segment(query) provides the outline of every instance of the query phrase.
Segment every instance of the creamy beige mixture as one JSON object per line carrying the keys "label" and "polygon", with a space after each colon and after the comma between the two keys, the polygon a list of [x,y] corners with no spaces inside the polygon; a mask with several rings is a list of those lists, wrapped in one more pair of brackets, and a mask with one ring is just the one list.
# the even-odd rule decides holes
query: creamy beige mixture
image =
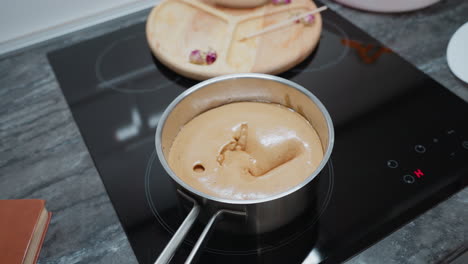
{"label": "creamy beige mixture", "polygon": [[323,152],[319,137],[314,129],[305,118],[292,110],[281,105],[255,102],[240,102],[224,105],[201,114],[186,124],[177,135],[170,150],[168,162],[172,170],[185,182],[199,191],[218,197],[238,200],[264,198],[279,193],[299,184],[315,170],[323,158]]}

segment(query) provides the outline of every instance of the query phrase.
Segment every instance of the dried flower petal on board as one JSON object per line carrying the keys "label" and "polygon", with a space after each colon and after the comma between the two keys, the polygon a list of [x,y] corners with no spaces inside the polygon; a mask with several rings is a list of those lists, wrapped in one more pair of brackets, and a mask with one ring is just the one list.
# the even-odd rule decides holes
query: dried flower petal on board
{"label": "dried flower petal on board", "polygon": [[217,58],[217,52],[211,49],[207,52],[206,59],[206,64],[210,65],[214,63],[215,62]]}
{"label": "dried flower petal on board", "polygon": [[217,57],[217,52],[210,48],[207,53],[198,49],[191,51],[190,55],[189,56],[189,62],[193,64],[202,65],[209,65],[213,64],[216,61]]}
{"label": "dried flower petal on board", "polygon": [[193,50],[190,54],[189,58],[189,62],[194,64],[198,64],[200,65],[205,64],[205,55],[201,51],[197,49],[198,50]]}
{"label": "dried flower petal on board", "polygon": [[[309,14],[311,15],[308,15],[299,19],[295,20],[296,25],[297,24],[301,23],[307,26],[308,25],[312,25],[315,21],[315,16],[313,14]],[[291,17],[297,16],[295,17],[302,15],[298,13],[299,14],[295,14]]]}
{"label": "dried flower petal on board", "polygon": [[312,14],[308,15],[307,16],[302,18],[301,21],[304,25],[309,25],[313,24],[315,20],[315,16]]}

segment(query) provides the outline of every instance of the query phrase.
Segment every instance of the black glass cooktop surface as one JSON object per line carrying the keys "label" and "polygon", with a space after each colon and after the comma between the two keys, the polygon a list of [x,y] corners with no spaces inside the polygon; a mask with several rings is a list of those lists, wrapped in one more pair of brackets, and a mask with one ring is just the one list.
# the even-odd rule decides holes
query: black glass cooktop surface
{"label": "black glass cooktop surface", "polygon": [[[466,186],[468,171],[468,104],[457,97],[362,31],[330,10],[323,14],[323,32],[317,50],[301,64],[280,75],[304,86],[317,96],[329,110],[334,123],[336,136],[333,154],[324,174],[317,179],[317,206],[290,224],[274,232],[258,236],[245,236],[214,231],[198,259],[200,263],[301,263],[307,256],[310,263],[335,263],[346,259],[369,246],[426,210]],[[178,207],[176,195],[169,179],[155,155],[154,136],[158,121],[166,106],[179,94],[197,82],[180,76],[160,64],[152,55],[147,45],[144,30],[145,24],[141,23],[51,52],[48,57],[67,101],[137,258],[140,263],[153,263],[188,212]],[[179,264],[185,260],[201,230],[201,226],[195,226],[171,261]]]}

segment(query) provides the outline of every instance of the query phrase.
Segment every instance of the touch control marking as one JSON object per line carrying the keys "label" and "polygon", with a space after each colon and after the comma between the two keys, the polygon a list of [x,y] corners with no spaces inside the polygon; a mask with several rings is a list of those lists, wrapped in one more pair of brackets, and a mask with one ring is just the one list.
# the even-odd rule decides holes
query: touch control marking
{"label": "touch control marking", "polygon": [[415,146],[414,148],[416,152],[421,154],[426,152],[426,148],[422,145],[418,145],[420,144],[416,145]]}
{"label": "touch control marking", "polygon": [[416,177],[420,178],[425,175],[424,174],[420,169],[418,169],[412,172],[414,173]]}
{"label": "touch control marking", "polygon": [[415,182],[415,178],[411,175],[404,175],[403,177],[403,181],[408,184],[411,184]]}
{"label": "touch control marking", "polygon": [[395,160],[389,160],[388,159],[387,164],[388,167],[393,169],[398,167],[399,165],[397,161]]}
{"label": "touch control marking", "polygon": [[468,140],[466,140],[462,142],[463,149],[464,148],[468,150]]}

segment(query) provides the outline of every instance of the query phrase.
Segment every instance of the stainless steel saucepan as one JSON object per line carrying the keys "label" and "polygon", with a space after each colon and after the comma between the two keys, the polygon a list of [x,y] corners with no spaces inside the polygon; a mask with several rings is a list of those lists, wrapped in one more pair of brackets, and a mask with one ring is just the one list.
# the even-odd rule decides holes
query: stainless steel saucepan
{"label": "stainless steel saucepan", "polygon": [[[217,228],[227,227],[238,232],[259,234],[273,230],[290,222],[307,209],[313,200],[314,191],[311,182],[321,174],[322,170],[329,160],[332,151],[334,140],[334,131],[332,121],[327,111],[323,105],[312,93],[296,83],[276,76],[261,74],[246,73],[221,76],[200,83],[187,90],[176,98],[168,107],[163,114],[158,125],[155,138],[157,154],[163,166],[174,182],[178,192],[185,198],[193,203],[193,207],[186,218],[158,258],[155,263],[159,264],[168,263],[198,217],[205,220],[206,226],[185,263],[191,263],[195,257],[205,239],[220,217],[224,215],[237,215],[218,224]],[[210,109],[226,104],[241,101],[255,101],[277,103],[293,109],[306,118],[316,130],[321,140],[324,156],[318,168],[300,184],[281,193],[265,198],[253,200],[232,200],[215,197],[196,190],[180,179],[171,169],[168,164],[167,159],[173,141],[181,128],[194,117]]]}

